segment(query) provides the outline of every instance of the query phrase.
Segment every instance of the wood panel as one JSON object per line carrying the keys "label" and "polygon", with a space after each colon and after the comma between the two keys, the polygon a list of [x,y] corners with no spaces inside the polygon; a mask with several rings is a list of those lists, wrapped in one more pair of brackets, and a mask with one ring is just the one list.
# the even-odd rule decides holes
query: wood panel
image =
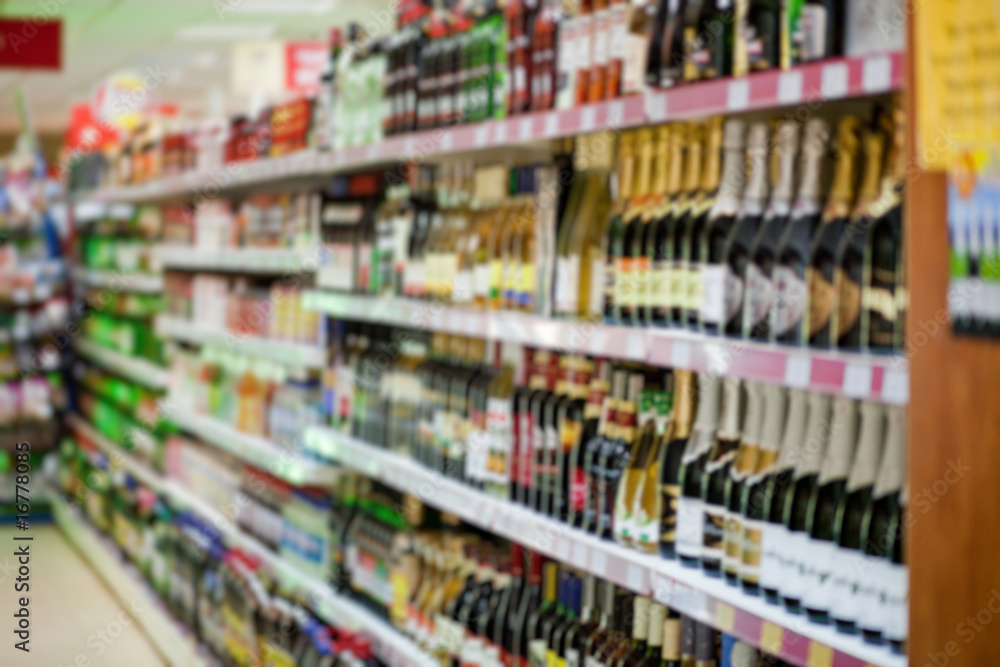
{"label": "wood panel", "polygon": [[[906,197],[905,246],[910,304],[906,325],[910,366],[909,447],[909,511],[908,556],[911,580],[910,609],[910,664],[915,666],[996,665],[1000,654],[1000,443],[1000,342],[954,336],[948,326],[946,301],[949,267],[945,175],[924,173],[909,179]],[[908,79],[909,118],[914,119],[915,65],[913,55],[920,47],[914,42],[911,22]],[[915,142],[910,140],[911,164],[915,164]]]}

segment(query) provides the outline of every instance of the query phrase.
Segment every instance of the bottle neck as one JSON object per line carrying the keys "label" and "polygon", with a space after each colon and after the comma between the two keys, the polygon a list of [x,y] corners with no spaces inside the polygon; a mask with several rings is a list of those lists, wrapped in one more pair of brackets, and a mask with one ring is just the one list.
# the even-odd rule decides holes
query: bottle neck
{"label": "bottle neck", "polygon": [[734,475],[742,477],[752,474],[756,471],[759,457],[759,448],[761,429],[764,416],[764,387],[757,383],[745,382],[746,404],[739,450],[732,469]]}
{"label": "bottle neck", "polygon": [[660,653],[664,637],[664,623],[666,619],[667,611],[666,606],[658,603],[650,603],[648,612],[649,620],[647,634],[647,641],[650,655],[655,655]]}
{"label": "bottle neck", "polygon": [[543,578],[544,584],[543,595],[543,599],[553,605],[556,601],[558,581],[558,565],[554,562],[549,561],[543,567]]}
{"label": "bottle neck", "polygon": [[653,158],[653,141],[652,132],[648,129],[642,129],[637,132],[637,148],[638,157],[636,169],[636,179],[631,194],[632,198],[639,198],[647,196],[650,192],[650,186]]}
{"label": "bottle neck", "polygon": [[750,127],[748,141],[746,160],[748,173],[746,185],[744,190],[741,210],[743,215],[760,215],[767,201],[770,175],[769,155],[768,146],[770,138],[769,126],[765,123],[755,123]]}
{"label": "bottle neck", "polygon": [[778,126],[775,148],[776,176],[774,190],[771,197],[770,208],[775,214],[786,215],[790,208],[794,196],[796,161],[799,145],[799,126],[795,122],[785,121]]}
{"label": "bottle neck", "polygon": [[906,418],[905,408],[894,407],[887,408],[888,416],[884,448],[881,464],[872,494],[876,499],[884,497],[894,493],[898,493],[902,490],[906,462],[905,458]]}
{"label": "bottle neck", "polygon": [[718,191],[720,184],[721,159],[723,132],[722,126],[723,122],[721,118],[717,117],[711,119],[708,123],[705,144],[705,153],[701,184],[701,190],[707,194],[714,194]]}
{"label": "bottle neck", "polygon": [[858,440],[858,447],[848,479],[847,491],[851,492],[874,485],[884,441],[885,421],[885,410],[880,404],[869,402],[862,402],[860,410],[860,432]]}
{"label": "bottle neck", "polygon": [[833,402],[833,415],[830,429],[829,442],[825,454],[819,479],[819,484],[825,484],[836,481],[847,480],[853,458],[857,439],[858,414],[857,405],[854,400],[846,397],[837,397]]}
{"label": "bottle neck", "polygon": [[662,126],[656,130],[655,155],[653,166],[652,187],[652,194],[657,195],[667,194],[669,190],[668,185],[671,155],[670,144],[671,131],[669,126]]}
{"label": "bottle neck", "polygon": [[853,116],[845,116],[839,121],[837,136],[837,151],[834,172],[834,176],[823,220],[831,220],[847,217],[850,212],[850,206],[854,199],[855,171],[859,145],[858,132],[859,120]]}
{"label": "bottle neck", "polygon": [[801,390],[791,389],[788,393],[788,404],[787,417],[785,422],[778,461],[776,468],[780,471],[794,469],[799,459],[799,450],[802,445],[805,436],[808,413],[808,394]]}
{"label": "bottle neck", "polygon": [[645,642],[648,636],[649,612],[651,600],[647,597],[641,596],[635,596],[633,604],[632,631],[632,637],[635,643]]}
{"label": "bottle neck", "polygon": [[768,470],[775,464],[781,443],[782,430],[785,423],[788,393],[784,388],[774,385],[763,385],[762,390],[764,409],[759,442],[760,450],[760,458],[758,462],[758,471]]}
{"label": "bottle neck", "polygon": [[681,190],[684,161],[684,147],[686,139],[686,133],[684,125],[681,125],[671,130],[669,137],[669,149],[668,172],[666,188],[667,194],[671,196],[675,195]]}
{"label": "bottle neck", "polygon": [[823,165],[829,141],[829,126],[825,120],[813,118],[806,125],[800,161],[801,182],[796,207],[798,213],[805,214],[811,214],[817,211],[822,193]]}
{"label": "bottle neck", "polygon": [[864,140],[864,158],[865,162],[857,199],[857,206],[854,212],[855,216],[869,215],[872,203],[877,199],[881,191],[881,183],[885,138],[883,133],[878,130],[870,130],[865,133]]}
{"label": "bottle neck", "polygon": [[719,424],[717,435],[720,440],[733,441],[739,440],[741,436],[740,427],[740,420],[742,412],[742,384],[740,379],[736,377],[727,377],[723,382],[722,418]]}
{"label": "bottle neck", "polygon": [[677,370],[674,374],[674,383],[675,399],[673,420],[674,424],[674,440],[686,439],[691,433],[695,407],[694,384],[695,376],[691,371]]}
{"label": "bottle neck", "polygon": [[633,151],[634,139],[630,133],[626,133],[622,139],[622,145],[618,173],[618,200],[626,200],[632,196],[635,166],[635,158]]}
{"label": "bottle neck", "polygon": [[830,397],[816,393],[809,395],[809,404],[807,425],[804,440],[800,446],[798,458],[796,462],[795,479],[800,479],[809,475],[818,474],[824,457],[830,430]]}
{"label": "bottle neck", "polygon": [[685,155],[683,189],[685,193],[693,195],[701,188],[701,181],[702,164],[704,156],[704,127],[694,123],[689,129],[688,140],[686,146]]}

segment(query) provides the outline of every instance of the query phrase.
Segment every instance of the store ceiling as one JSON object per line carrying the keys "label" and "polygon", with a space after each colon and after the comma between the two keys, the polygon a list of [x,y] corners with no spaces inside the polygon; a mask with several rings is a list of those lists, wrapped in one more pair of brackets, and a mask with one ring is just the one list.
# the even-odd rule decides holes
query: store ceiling
{"label": "store ceiling", "polygon": [[33,17],[52,5],[64,23],[63,69],[58,73],[0,70],[0,131],[18,131],[20,127],[13,94],[19,85],[24,89],[37,131],[61,131],[67,124],[71,105],[91,98],[97,81],[126,68],[143,71],[149,65],[171,74],[158,92],[158,99],[197,113],[205,107],[209,88],[216,87],[227,96],[229,113],[246,108],[247,100],[229,98],[229,61],[233,40],[267,36],[292,39],[323,39],[331,27],[356,20],[366,26],[383,17],[392,0],[0,0],[0,17]]}

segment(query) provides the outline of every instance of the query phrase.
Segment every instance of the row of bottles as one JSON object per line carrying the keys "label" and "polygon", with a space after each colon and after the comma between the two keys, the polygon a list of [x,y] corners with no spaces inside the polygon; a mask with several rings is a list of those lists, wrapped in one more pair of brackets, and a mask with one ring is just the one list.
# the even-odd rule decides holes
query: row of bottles
{"label": "row of bottles", "polygon": [[[428,342],[406,332],[350,328],[326,386],[339,410],[333,420],[362,440],[411,456],[428,468],[598,536],[722,576],[751,595],[761,595],[819,623],[835,622],[842,632],[863,632],[870,641],[893,640],[898,647],[905,636],[906,577],[902,549],[902,488],[905,438],[902,409],[714,376],[672,371],[434,333]],[[398,361],[388,369],[378,363],[396,348]]]}
{"label": "row of bottles", "polygon": [[[619,149],[617,194],[611,206],[606,228],[603,311],[604,320],[615,324],[689,327],[711,334],[804,345],[885,351],[900,350],[906,296],[902,285],[901,198],[905,172],[905,126],[898,105],[892,111],[878,110],[867,126],[855,115],[841,116],[832,142],[828,121],[813,117],[802,126],[793,120],[747,124],[741,119],[712,119],[706,123],[677,124],[623,133]],[[594,302],[583,312],[577,304],[556,299],[557,314],[596,317]],[[556,294],[565,293],[575,277],[569,268],[556,276]],[[576,249],[566,248],[560,267],[576,262]]]}
{"label": "row of bottles", "polygon": [[542,667],[547,665],[637,667],[678,667],[694,662],[705,667],[721,664],[754,666],[758,664],[781,665],[781,661],[765,655],[663,605],[565,565],[545,559],[513,542],[509,548],[445,533],[414,536],[413,550],[419,560],[412,594],[408,602],[404,631],[443,663],[491,667],[502,665]]}

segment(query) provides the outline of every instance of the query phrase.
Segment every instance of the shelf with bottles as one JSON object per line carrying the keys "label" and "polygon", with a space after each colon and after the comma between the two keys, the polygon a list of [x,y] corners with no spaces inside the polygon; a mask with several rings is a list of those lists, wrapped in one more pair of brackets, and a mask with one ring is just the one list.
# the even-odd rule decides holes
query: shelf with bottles
{"label": "shelf with bottles", "polygon": [[98,288],[145,293],[160,293],[163,289],[163,277],[159,275],[136,273],[127,273],[109,270],[105,271],[82,268],[78,268],[73,271],[73,278],[76,282],[81,283],[90,288]]}
{"label": "shelf with bottles", "polygon": [[120,599],[132,601],[136,608],[144,612],[136,616],[159,653],[172,664],[205,667],[216,664],[199,644],[190,630],[173,618],[156,593],[133,566],[122,558],[115,546],[95,528],[85,521],[78,510],[53,489],[48,489],[47,494],[56,524]]}
{"label": "shelf with bottles", "polygon": [[218,250],[176,245],[163,245],[156,249],[156,256],[166,269],[174,270],[224,272],[246,274],[274,274],[289,275],[314,272],[318,265],[317,252],[307,249],[294,249],[262,247],[226,248]]}
{"label": "shelf with bottles", "polygon": [[168,373],[165,368],[142,357],[124,354],[113,349],[98,344],[85,338],[76,338],[74,342],[74,347],[80,355],[101,366],[131,381],[151,389],[158,390],[166,389],[168,382]]}
{"label": "shelf with bottles", "polygon": [[[302,603],[321,620],[343,630],[333,648],[366,645],[387,665],[403,667],[432,665],[427,656],[384,620],[336,590],[327,581],[325,574],[316,574],[314,558],[325,564],[328,558],[322,547],[316,555],[294,545],[310,543],[312,532],[318,530],[315,518],[298,509],[294,515],[291,508],[274,520],[272,507],[281,492],[260,479],[246,487],[239,504],[232,504],[232,490],[224,499],[214,498],[203,485],[192,486],[192,480],[164,478],[106,438],[83,439],[79,447],[70,444],[61,452],[60,485],[71,497],[80,497],[92,522],[106,524],[120,540],[122,550],[145,565],[144,570],[176,615],[195,628],[203,644],[214,645],[205,635],[205,628],[196,623],[191,601],[177,596],[163,575],[169,575],[175,558],[167,559],[166,569],[151,566],[162,544],[177,536],[173,528],[185,526],[205,539],[201,544],[217,544],[221,551],[242,552],[241,558],[251,569],[265,575],[260,582],[272,587],[273,595],[287,596],[287,609]],[[129,497],[143,498],[134,514],[144,513],[137,530],[153,530],[154,540],[127,540],[133,522]],[[277,544],[247,533],[247,525],[261,524],[272,537],[277,523]],[[200,572],[214,560],[196,557],[191,565]],[[136,559],[130,544],[153,546],[153,554],[144,549]],[[302,641],[289,641],[288,650],[302,651]],[[191,549],[174,550],[176,558],[191,556]],[[366,640],[352,640],[346,629],[364,636]],[[89,452],[101,452],[103,456],[92,457]]]}

